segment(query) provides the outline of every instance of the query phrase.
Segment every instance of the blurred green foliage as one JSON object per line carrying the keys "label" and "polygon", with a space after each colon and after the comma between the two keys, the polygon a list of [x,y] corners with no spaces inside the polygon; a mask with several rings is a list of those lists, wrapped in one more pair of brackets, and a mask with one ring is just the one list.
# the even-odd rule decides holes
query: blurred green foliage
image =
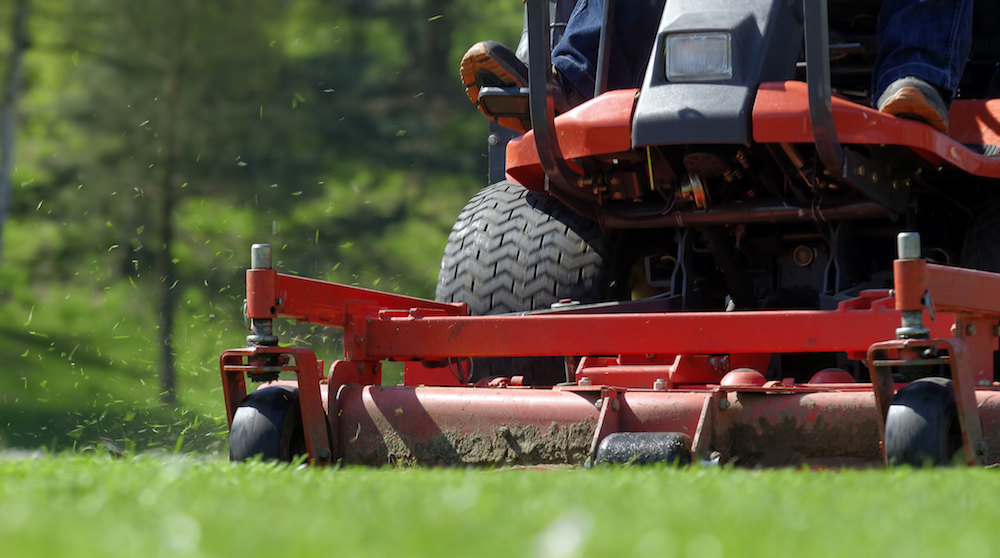
{"label": "blurred green foliage", "polygon": [[[446,236],[462,205],[485,183],[487,123],[467,100],[457,76],[458,62],[468,45],[488,37],[514,44],[521,28],[521,3],[509,0],[148,0],[31,0],[27,82],[21,101],[10,219],[6,228],[0,282],[0,447],[80,448],[103,436],[143,447],[218,448],[225,423],[217,360],[222,349],[242,345],[245,334],[241,311],[250,243],[271,242],[280,271],[430,297]],[[154,262],[165,253],[172,263],[173,346],[179,383],[177,406],[159,404],[158,284],[164,279]],[[337,332],[281,324],[287,339],[312,346],[328,361],[340,356]],[[161,241],[165,220],[158,215],[168,197],[173,238],[168,252]],[[0,30],[9,28],[12,7],[0,5]],[[0,71],[7,62],[10,45],[0,42]]]}

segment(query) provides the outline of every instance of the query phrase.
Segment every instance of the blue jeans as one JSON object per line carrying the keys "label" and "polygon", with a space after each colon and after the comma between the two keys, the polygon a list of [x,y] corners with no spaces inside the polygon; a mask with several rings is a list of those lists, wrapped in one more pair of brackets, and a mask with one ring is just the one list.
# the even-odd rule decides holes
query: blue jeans
{"label": "blue jeans", "polygon": [[[665,0],[615,0],[614,31],[609,47],[608,89],[621,89],[638,87],[642,81],[652,46],[658,29]],[[569,19],[564,35],[552,50],[552,64],[587,98],[593,97],[596,80],[596,72],[604,7],[604,0],[578,0]]]}
{"label": "blue jeans", "polygon": [[[873,98],[877,99],[894,80],[907,76],[920,77],[953,96],[964,68],[971,46],[973,0],[884,0],[878,24],[878,38],[881,44],[873,71]],[[609,51],[608,89],[636,88],[641,84],[664,4],[664,0],[616,0],[614,17],[615,29]],[[587,98],[593,97],[604,0],[578,0],[563,36],[552,50],[553,65]]]}
{"label": "blue jeans", "polygon": [[878,99],[888,86],[896,80],[908,76],[918,77],[938,87],[946,93],[945,101],[949,102],[953,98],[970,52],[972,40],[973,0],[884,0],[879,18],[877,36],[880,42],[879,52],[873,69],[873,98]]}

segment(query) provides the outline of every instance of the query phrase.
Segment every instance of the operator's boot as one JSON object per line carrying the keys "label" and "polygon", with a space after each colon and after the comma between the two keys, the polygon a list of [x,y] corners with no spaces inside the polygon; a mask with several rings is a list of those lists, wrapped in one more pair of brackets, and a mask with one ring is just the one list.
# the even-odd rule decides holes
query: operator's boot
{"label": "operator's boot", "polygon": [[485,115],[503,126],[522,133],[530,129],[530,119],[507,117],[496,118],[489,115],[479,103],[479,92],[482,87],[528,87],[528,67],[518,59],[512,51],[504,45],[495,41],[483,41],[475,44],[464,54],[460,67],[460,77],[469,98]]}
{"label": "operator's boot", "polygon": [[[460,68],[460,76],[469,98],[488,118],[507,128],[523,133],[531,129],[531,123],[526,111],[524,117],[496,117],[490,114],[479,101],[479,90],[484,87],[528,87],[528,68],[509,48],[495,41],[482,41],[472,46],[463,57]],[[553,78],[556,88],[550,92],[556,114],[563,113],[589,99],[573,85],[566,76],[553,69]]]}
{"label": "operator's boot", "polygon": [[948,132],[948,106],[939,90],[933,85],[917,77],[905,77],[895,81],[882,93],[877,102],[876,107],[881,112],[923,122],[944,133]]}

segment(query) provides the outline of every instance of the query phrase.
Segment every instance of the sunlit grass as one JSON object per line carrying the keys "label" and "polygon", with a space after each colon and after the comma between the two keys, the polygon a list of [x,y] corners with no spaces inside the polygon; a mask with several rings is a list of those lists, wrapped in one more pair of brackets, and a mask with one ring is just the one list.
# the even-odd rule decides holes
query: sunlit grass
{"label": "sunlit grass", "polygon": [[6,556],[287,556],[291,555],[384,556],[649,556],[710,558],[728,556],[991,556],[1000,540],[995,524],[1000,476],[993,470],[862,471],[751,471],[704,469],[501,470],[497,471],[426,469],[403,470],[327,469],[305,470],[259,463],[232,465],[228,461],[146,455],[131,459],[71,456],[0,462],[0,535]]}

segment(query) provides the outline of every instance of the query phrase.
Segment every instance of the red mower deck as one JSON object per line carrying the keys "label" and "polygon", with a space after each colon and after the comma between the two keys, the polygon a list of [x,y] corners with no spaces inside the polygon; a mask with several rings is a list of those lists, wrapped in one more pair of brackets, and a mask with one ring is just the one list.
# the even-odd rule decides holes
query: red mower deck
{"label": "red mower deck", "polygon": [[[687,435],[693,455],[750,466],[883,464],[885,420],[896,389],[891,370],[904,366],[948,366],[955,384],[964,445],[964,462],[970,465],[1000,462],[1000,403],[992,370],[1000,308],[1000,274],[929,264],[920,258],[895,260],[894,291],[867,291],[833,311],[771,311],[700,313],[606,313],[606,307],[510,316],[465,316],[463,307],[286,275],[267,268],[247,270],[247,315],[258,327],[278,317],[344,329],[345,354],[324,376],[321,361],[308,349],[261,344],[227,351],[220,358],[229,424],[246,396],[245,376],[253,379],[282,370],[295,372],[306,448],[311,462],[380,465],[400,463],[429,465],[580,464],[593,460],[601,442],[612,433],[672,432]],[[457,385],[456,373],[471,356],[564,355],[576,358],[575,382],[549,388],[519,386],[519,377],[499,377],[479,385]],[[773,353],[841,352],[866,362],[875,383],[857,383],[845,370],[819,370],[807,384],[789,379],[766,381],[762,373]],[[408,366],[402,386],[381,387],[380,362],[388,360],[436,366]],[[927,338],[895,338],[905,312],[930,325]],[[268,245],[256,245],[255,251],[270,253]]]}

